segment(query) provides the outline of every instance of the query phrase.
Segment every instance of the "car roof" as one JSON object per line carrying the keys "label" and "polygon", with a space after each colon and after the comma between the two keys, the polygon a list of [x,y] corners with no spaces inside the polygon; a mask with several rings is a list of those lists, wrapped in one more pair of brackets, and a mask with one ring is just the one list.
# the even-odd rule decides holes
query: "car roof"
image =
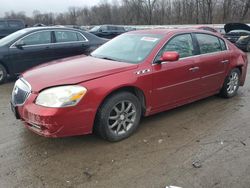
{"label": "car roof", "polygon": [[63,30],[61,29],[66,30],[77,31],[81,31],[81,30],[73,28],[66,27],[62,26],[46,26],[44,27],[31,27],[23,29],[26,30],[28,32],[36,31],[49,30]]}
{"label": "car roof", "polygon": [[186,28],[184,29],[156,29],[142,30],[138,30],[129,32],[129,33],[146,34],[151,34],[166,35],[172,33],[174,34],[189,32],[191,33],[192,32],[208,34],[213,35],[220,36],[215,33],[214,33],[204,30],[190,28]]}

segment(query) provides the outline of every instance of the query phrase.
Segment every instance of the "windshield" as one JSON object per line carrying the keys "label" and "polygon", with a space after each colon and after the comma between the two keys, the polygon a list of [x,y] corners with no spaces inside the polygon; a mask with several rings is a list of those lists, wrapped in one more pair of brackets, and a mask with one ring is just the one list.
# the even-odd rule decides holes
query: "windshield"
{"label": "windshield", "polygon": [[1,39],[0,40],[0,46],[3,46],[9,43],[17,38],[18,38],[24,34],[28,32],[28,30],[26,29],[22,29],[24,30],[20,30],[9,35]]}
{"label": "windshield", "polygon": [[91,32],[95,32],[99,30],[100,28],[100,26],[96,26],[94,27],[89,31]]}
{"label": "windshield", "polygon": [[137,64],[145,59],[150,53],[153,49],[158,43],[162,37],[161,35],[145,34],[123,34],[106,43],[102,46],[100,47],[91,54],[94,57],[119,61],[130,63]]}

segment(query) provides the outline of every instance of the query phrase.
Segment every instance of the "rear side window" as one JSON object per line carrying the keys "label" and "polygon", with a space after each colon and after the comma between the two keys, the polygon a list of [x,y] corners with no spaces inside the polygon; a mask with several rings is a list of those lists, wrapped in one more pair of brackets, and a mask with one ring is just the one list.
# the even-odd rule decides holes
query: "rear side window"
{"label": "rear side window", "polygon": [[9,23],[8,24],[11,29],[16,29],[23,28],[24,27],[22,23],[23,22],[11,20],[7,22]]}
{"label": "rear side window", "polygon": [[78,41],[78,37],[77,32],[67,31],[55,31],[55,35],[56,41],[57,43],[66,42],[74,42]]}
{"label": "rear side window", "polygon": [[225,42],[221,39],[219,39],[221,47],[222,52],[223,51],[227,50],[227,47]]}
{"label": "rear side window", "polygon": [[163,48],[157,58],[157,59],[160,58],[163,53],[169,51],[175,51],[179,53],[181,59],[182,58],[189,57],[195,55],[194,50],[194,48],[192,38],[190,34],[182,34],[184,35],[179,35],[170,40]]}
{"label": "rear side window", "polygon": [[206,34],[196,34],[196,35],[200,49],[200,53],[203,54],[211,53],[221,51],[221,45],[218,37]]}
{"label": "rear side window", "polygon": [[32,34],[26,37],[21,40],[25,46],[30,45],[34,45],[47,44],[51,43],[51,32],[49,31],[42,31],[44,32],[40,32]]}

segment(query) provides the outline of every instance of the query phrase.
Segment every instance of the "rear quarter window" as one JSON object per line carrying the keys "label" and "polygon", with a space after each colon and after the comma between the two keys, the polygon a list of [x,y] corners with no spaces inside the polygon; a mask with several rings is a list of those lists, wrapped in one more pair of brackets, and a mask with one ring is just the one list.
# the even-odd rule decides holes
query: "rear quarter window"
{"label": "rear quarter window", "polygon": [[217,52],[221,51],[221,45],[218,37],[212,35],[206,34],[196,34],[196,35],[198,42],[200,50],[200,51],[201,54],[205,54]]}
{"label": "rear quarter window", "polygon": [[225,41],[221,39],[219,39],[221,47],[222,52],[223,51],[227,50],[227,47]]}

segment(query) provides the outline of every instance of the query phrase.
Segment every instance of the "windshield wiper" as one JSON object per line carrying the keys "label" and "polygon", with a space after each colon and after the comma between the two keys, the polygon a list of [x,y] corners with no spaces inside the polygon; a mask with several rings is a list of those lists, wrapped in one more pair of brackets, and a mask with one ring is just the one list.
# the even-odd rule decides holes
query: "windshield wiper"
{"label": "windshield wiper", "polygon": [[113,61],[117,61],[118,60],[107,57],[101,57],[101,59],[109,60]]}
{"label": "windshield wiper", "polygon": [[97,56],[90,54],[91,57],[93,57],[101,59],[109,60],[114,61],[119,61],[117,60],[109,57],[101,56]]}

